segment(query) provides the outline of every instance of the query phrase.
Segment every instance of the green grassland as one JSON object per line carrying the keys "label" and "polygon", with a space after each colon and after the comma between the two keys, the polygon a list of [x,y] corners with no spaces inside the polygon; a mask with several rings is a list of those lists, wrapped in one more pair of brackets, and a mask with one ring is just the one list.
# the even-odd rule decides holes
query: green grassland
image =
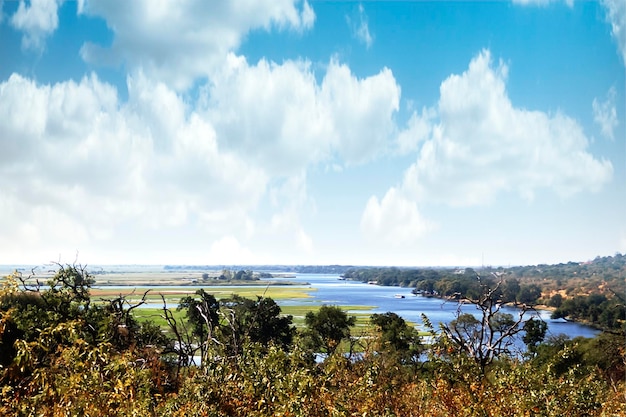
{"label": "green grassland", "polygon": [[[356,316],[356,323],[353,329],[353,335],[357,336],[365,334],[371,334],[374,330],[370,322],[373,306],[354,306],[341,306],[341,308],[351,316]],[[285,306],[281,306],[282,314],[286,316],[291,315],[293,319],[293,324],[298,328],[305,328],[305,317],[307,313],[312,312],[316,313],[322,304],[309,304],[311,305]],[[163,308],[138,308],[133,310],[133,316],[139,321],[151,321],[166,331],[169,329],[166,321],[163,316]],[[177,305],[171,304],[168,308],[179,325],[186,320],[184,311],[177,310]],[[420,331],[420,336],[428,336],[429,332]],[[409,325],[415,326],[414,323],[408,322]]]}
{"label": "green grassland", "polygon": [[[163,308],[139,308],[133,309],[133,315],[137,320],[142,321],[150,320],[164,329],[167,329],[167,324],[163,316]],[[293,318],[293,322],[296,327],[304,327],[304,316],[309,312],[317,312],[322,305],[309,305],[307,306],[285,306],[281,307],[283,315],[291,315]],[[358,319],[355,327],[369,327],[369,319],[371,315],[369,312],[373,307],[361,306],[343,306],[341,308]],[[172,304],[167,307],[172,313],[174,318],[180,323],[185,319],[185,311],[177,311],[177,305]],[[354,312],[356,311],[364,311],[362,312]]]}
{"label": "green grassland", "polygon": [[[91,290],[92,299],[96,302],[101,302],[120,297],[124,297],[126,301],[132,304],[139,303],[142,299],[146,302],[151,303],[162,303],[164,299],[168,307],[176,307],[179,303],[180,299],[186,296],[192,295],[198,290],[205,287],[198,286],[192,287],[173,287],[161,288],[157,286],[153,288],[145,289],[134,288],[129,286],[128,289],[118,289],[96,288]],[[315,291],[315,288],[282,286],[251,287],[245,286],[212,286],[204,290],[220,299],[231,298],[234,294],[247,298],[255,299],[257,297],[268,297],[277,301],[290,299],[291,300],[311,298],[310,292]]]}

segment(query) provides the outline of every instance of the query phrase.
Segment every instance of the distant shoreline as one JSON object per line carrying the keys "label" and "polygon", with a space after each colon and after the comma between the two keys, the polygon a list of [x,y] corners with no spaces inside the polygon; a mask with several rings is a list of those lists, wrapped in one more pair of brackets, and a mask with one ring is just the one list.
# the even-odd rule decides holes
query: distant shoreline
{"label": "distant shoreline", "polygon": [[289,281],[272,281],[250,280],[219,280],[195,282],[182,282],[174,280],[160,280],[157,282],[148,282],[143,280],[139,281],[109,281],[104,282],[96,280],[96,281],[91,288],[120,286],[127,287],[152,287],[156,288],[165,286],[188,287],[200,288],[205,287],[214,287],[231,286],[235,287],[242,286],[257,286],[261,287],[266,286],[280,286],[303,285],[311,285],[308,283],[304,283]]}

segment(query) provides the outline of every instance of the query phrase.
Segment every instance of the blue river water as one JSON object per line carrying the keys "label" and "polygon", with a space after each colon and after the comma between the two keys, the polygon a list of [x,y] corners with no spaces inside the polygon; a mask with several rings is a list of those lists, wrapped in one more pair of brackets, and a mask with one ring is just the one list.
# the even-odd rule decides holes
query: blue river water
{"label": "blue river water", "polygon": [[[282,305],[308,305],[367,306],[372,306],[371,314],[377,313],[394,312],[408,321],[421,325],[422,321],[421,315],[425,314],[437,329],[439,322],[446,323],[454,320],[459,309],[465,313],[477,314],[479,310],[474,306],[469,304],[461,305],[455,302],[434,298],[413,295],[410,288],[378,286],[354,281],[342,280],[336,275],[310,274],[299,274],[294,278],[288,278],[289,281],[296,282],[309,283],[313,291],[310,292],[311,298],[305,299],[281,301]],[[536,315],[548,323],[548,329],[547,336],[555,336],[563,333],[571,338],[580,337],[593,337],[600,332],[588,326],[562,320],[551,320],[549,311],[526,312],[525,319]],[[520,310],[512,307],[504,306],[501,311],[518,317]]]}

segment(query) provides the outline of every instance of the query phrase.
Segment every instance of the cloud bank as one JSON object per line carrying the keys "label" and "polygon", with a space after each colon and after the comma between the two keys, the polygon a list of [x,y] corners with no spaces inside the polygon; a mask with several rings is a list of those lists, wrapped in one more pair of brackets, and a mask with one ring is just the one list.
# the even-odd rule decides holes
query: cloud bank
{"label": "cloud bank", "polygon": [[196,78],[208,78],[220,67],[228,53],[237,49],[245,35],[254,29],[303,31],[312,27],[316,16],[306,0],[267,0],[236,2],[209,2],[198,0],[184,2],[141,0],[129,2],[121,0],[87,0],[81,11],[85,14],[104,18],[115,36],[112,45],[83,44],[81,55],[85,61],[96,64],[111,65],[125,65],[130,72],[140,69],[149,77],[163,81],[180,91],[190,87]]}
{"label": "cloud bank", "polygon": [[563,197],[584,191],[597,191],[611,179],[613,171],[611,162],[603,159],[599,160],[587,151],[589,141],[578,122],[559,112],[552,114],[515,107],[506,93],[507,66],[501,62],[494,65],[489,50],[484,50],[471,60],[469,67],[463,74],[450,76],[440,85],[440,96],[436,107],[412,115],[406,130],[398,135],[398,147],[402,150],[417,148],[417,160],[407,168],[400,186],[390,188],[380,204],[375,196],[370,199],[363,213],[362,232],[373,239],[384,233],[377,225],[384,223],[389,230],[398,230],[397,236],[404,239],[408,234],[417,238],[428,230],[427,223],[419,214],[416,204],[424,205],[471,206],[491,204],[501,193],[516,193],[523,199],[532,200],[538,190],[549,190]]}

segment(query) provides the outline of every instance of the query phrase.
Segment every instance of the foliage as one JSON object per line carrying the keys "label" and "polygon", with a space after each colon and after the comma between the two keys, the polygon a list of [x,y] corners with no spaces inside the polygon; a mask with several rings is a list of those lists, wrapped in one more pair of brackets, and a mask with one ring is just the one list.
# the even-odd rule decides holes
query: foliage
{"label": "foliage", "polygon": [[[7,278],[0,292],[0,415],[25,416],[326,416],[586,416],[626,416],[624,370],[626,359],[622,333],[604,333],[594,339],[549,338],[542,342],[543,322],[532,320],[523,322],[499,310],[507,289],[504,280],[479,280],[470,285],[476,295],[465,300],[478,306],[478,316],[460,314],[448,328],[436,333],[427,319],[423,320],[434,336],[423,346],[414,329],[395,313],[375,314],[370,319],[376,331],[362,338],[360,355],[328,355],[322,363],[311,360],[312,353],[334,353],[342,341],[355,339],[350,330],[356,321],[337,306],[324,306],[316,313],[307,314],[306,327],[298,333],[271,298],[246,299],[235,296],[219,304],[213,295],[200,291],[182,301],[177,316],[165,304],[162,313],[172,329],[164,335],[154,323],[135,321],[135,312],[144,299],[132,305],[123,296],[107,302],[93,302],[89,296],[90,277],[83,268],[70,265],[60,268],[50,287],[28,284],[18,273]],[[526,329],[526,342],[536,353],[529,357],[510,356],[507,341],[520,330]],[[202,340],[206,341],[203,366],[191,365],[187,356]]]}
{"label": "foliage", "polygon": [[403,363],[417,363],[419,360],[419,356],[423,350],[418,332],[414,328],[410,326],[398,315],[392,312],[388,312],[383,314],[374,314],[371,318],[371,323],[376,326],[379,333],[377,340],[379,343],[378,352],[383,352],[397,357]]}
{"label": "foliage", "polygon": [[535,354],[537,345],[543,341],[545,337],[548,327],[546,322],[535,318],[531,318],[524,323],[523,329],[525,333],[522,339],[531,354]]}
{"label": "foliage", "polygon": [[221,329],[224,343],[231,354],[238,354],[241,350],[241,346],[245,343],[257,343],[266,347],[273,343],[286,350],[292,344],[295,329],[292,325],[292,316],[281,316],[281,309],[273,299],[265,297],[258,297],[254,300],[235,295],[229,299],[220,302],[225,322]]}
{"label": "foliage", "polygon": [[592,323],[603,329],[612,330],[619,330],[626,335],[626,305],[623,299],[618,296],[614,296],[610,298],[601,294],[592,294],[588,296],[577,296],[564,300],[556,310],[552,313],[552,318],[565,318]]}
{"label": "foliage", "polygon": [[199,298],[188,296],[181,299],[177,310],[184,310],[188,322],[191,327],[191,334],[196,338],[192,341],[188,340],[186,343],[190,345],[196,345],[200,348],[201,363],[205,363],[208,359],[209,348],[210,344],[214,341],[220,324],[219,312],[220,304],[213,295],[206,293],[202,288],[195,293]]}
{"label": "foliage", "polygon": [[522,308],[515,319],[511,314],[501,312],[502,305],[500,299],[502,280],[494,284],[490,281],[484,282],[478,275],[477,280],[480,290],[478,297],[474,299],[465,299],[464,302],[474,305],[478,311],[478,318],[471,314],[458,311],[456,319],[447,324],[441,324],[442,336],[446,345],[453,348],[454,353],[458,355],[465,355],[476,363],[482,375],[493,360],[505,355],[511,355],[511,348],[514,342],[512,337],[523,330],[521,326],[526,309]]}
{"label": "foliage", "polygon": [[307,327],[307,331],[304,336],[309,342],[309,347],[315,351],[320,348],[327,355],[332,355],[338,347],[341,341],[350,338],[350,329],[356,322],[356,317],[347,315],[341,308],[334,306],[324,305],[316,313],[312,312],[307,313],[305,317],[305,323]]}
{"label": "foliage", "polygon": [[174,385],[154,343],[161,347],[167,342],[159,330],[148,324],[137,324],[130,313],[136,305],[128,306],[123,299],[116,299],[104,304],[92,304],[89,290],[93,280],[83,267],[74,265],[57,265],[57,271],[44,288],[32,276],[25,279],[18,272],[6,278],[0,293],[0,379],[2,386],[0,397],[0,414],[49,416],[64,415],[148,415],[157,398]]}
{"label": "foliage", "polygon": [[[506,268],[500,267],[496,268],[484,267],[478,271],[483,278],[490,276],[497,281],[503,281],[499,297],[503,303],[523,303],[528,305],[549,304],[558,308],[561,302],[577,296],[587,297],[596,294],[604,295],[610,300],[626,293],[626,256],[617,252],[614,256],[598,257],[588,262],[572,262],[550,265],[519,266]],[[397,268],[351,268],[344,273],[344,278],[366,282],[375,282],[380,285],[412,287],[415,294],[448,298],[477,298],[479,291],[475,279],[478,272],[470,268],[459,269],[443,268]],[[593,323],[602,328],[615,328],[616,320],[621,325],[625,320],[619,318],[622,312],[612,309],[602,318],[598,317],[598,321],[582,319]],[[572,319],[578,320],[577,316],[573,314]],[[620,304],[626,304],[623,299]],[[613,327],[607,327],[610,322]]]}

